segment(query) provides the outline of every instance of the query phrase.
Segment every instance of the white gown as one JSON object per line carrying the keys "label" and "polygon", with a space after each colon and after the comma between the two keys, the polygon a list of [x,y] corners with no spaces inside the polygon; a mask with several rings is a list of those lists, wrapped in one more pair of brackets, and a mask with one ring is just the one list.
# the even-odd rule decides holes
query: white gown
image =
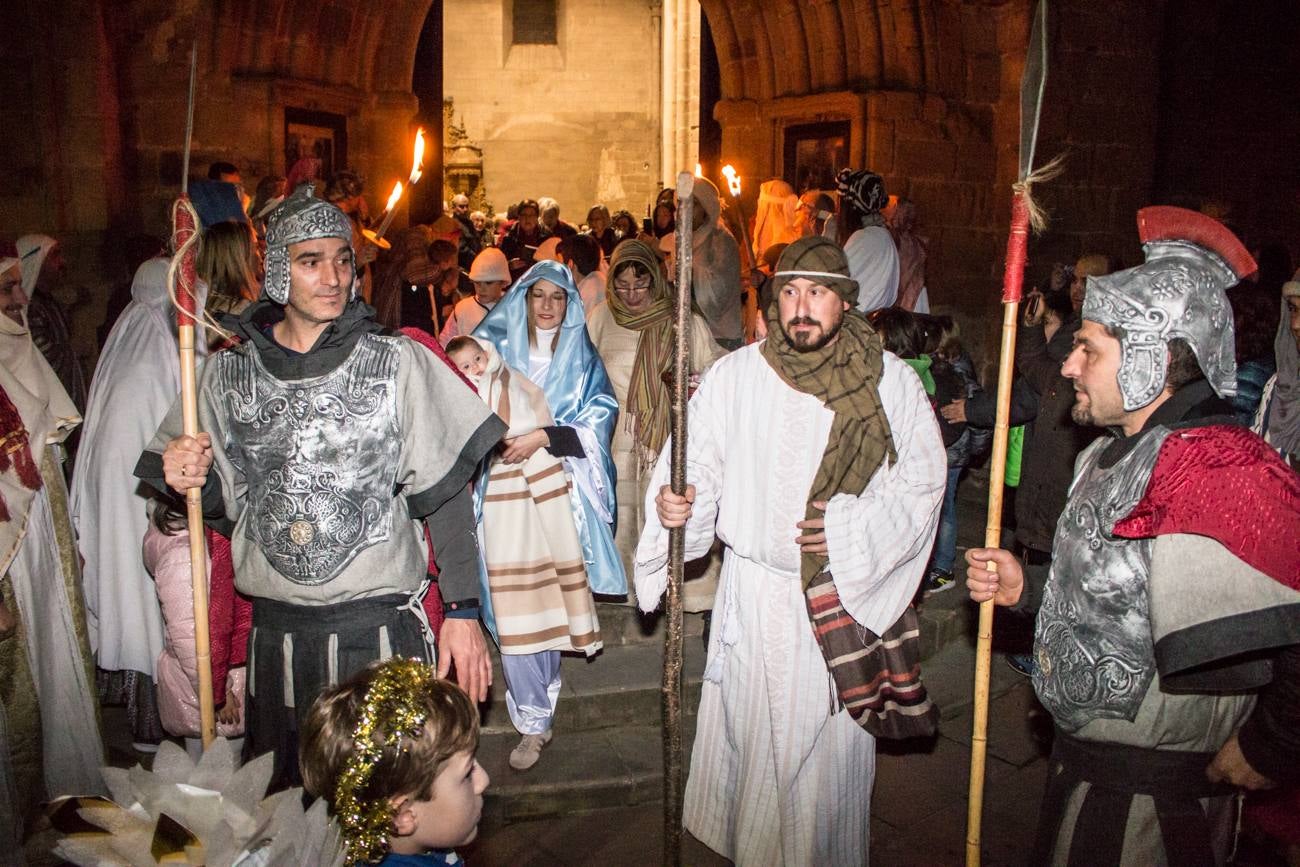
{"label": "white gown", "polygon": [[[800,582],[796,523],[804,518],[805,502],[825,447],[834,415],[814,397],[793,390],[777,376],[754,344],[719,360],[709,371],[689,407],[688,481],[696,487],[696,500],[686,536],[686,559],[704,554],[716,533],[726,546],[684,809],[684,826],[709,847],[740,865],[865,865],[868,860],[870,797],[874,776],[874,739],[837,707],[834,686],[809,625]],[[880,393],[899,457],[893,466],[881,466],[861,497],[838,495],[831,500],[826,515],[830,568],[848,613],[872,631],[881,634],[900,617],[918,586],[934,537],[946,474],[946,458],[934,415],[918,378],[906,364],[886,352]],[[647,522],[637,550],[636,589],[642,608],[655,608],[666,583],[667,532],[656,519],[653,495],[668,479],[669,448],[665,445],[647,493]]]}

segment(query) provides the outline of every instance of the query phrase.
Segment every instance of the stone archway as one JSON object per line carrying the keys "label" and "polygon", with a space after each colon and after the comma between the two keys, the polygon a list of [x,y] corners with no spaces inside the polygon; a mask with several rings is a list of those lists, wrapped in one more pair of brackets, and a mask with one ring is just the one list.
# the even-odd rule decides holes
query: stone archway
{"label": "stone archway", "polygon": [[[924,215],[933,247],[946,255],[936,258],[936,284],[987,280],[1003,217],[992,191],[998,181],[1010,182],[1015,159],[997,146],[1007,116],[1017,114],[1016,90],[1028,18],[1029,3],[877,2],[873,0],[825,0],[818,2],[739,0],[700,0],[712,28],[721,74],[721,100],[714,111],[723,128],[722,159],[755,180],[784,174],[791,128],[821,123],[848,124],[848,164],[869,167],[883,175],[890,190],[913,198]],[[745,197],[757,196],[757,183],[747,186]]]}

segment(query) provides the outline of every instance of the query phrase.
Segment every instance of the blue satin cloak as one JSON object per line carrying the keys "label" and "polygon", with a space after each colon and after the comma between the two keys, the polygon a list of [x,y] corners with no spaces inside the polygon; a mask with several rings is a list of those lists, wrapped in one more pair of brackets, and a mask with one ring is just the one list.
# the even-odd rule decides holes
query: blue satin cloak
{"label": "blue satin cloak", "polygon": [[[566,290],[567,304],[557,346],[544,382],[535,384],[542,388],[556,425],[583,428],[593,433],[600,453],[586,455],[604,493],[600,506],[589,501],[586,492],[573,483],[570,496],[592,591],[599,594],[626,595],[628,581],[613,537],[617,519],[616,488],[617,475],[610,446],[618,417],[617,399],[604,366],[586,330],[585,314],[581,299],[569,269],[556,261],[540,261],[529,269],[473,331],[474,336],[492,341],[505,364],[525,374],[530,367],[527,313],[528,289],[539,280],[546,280]],[[481,604],[485,622],[496,633],[485,576]],[[481,499],[487,476],[484,462],[475,498],[481,515]],[[602,518],[602,511],[615,519],[608,522]]]}

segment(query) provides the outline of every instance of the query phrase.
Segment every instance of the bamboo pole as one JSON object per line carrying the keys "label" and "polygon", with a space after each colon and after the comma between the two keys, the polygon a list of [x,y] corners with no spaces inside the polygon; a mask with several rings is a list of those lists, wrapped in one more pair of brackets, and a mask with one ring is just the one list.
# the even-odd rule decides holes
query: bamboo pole
{"label": "bamboo pole", "polygon": [[[193,597],[196,656],[199,683],[198,694],[200,709],[200,733],[205,750],[215,737],[215,712],[210,649],[208,583],[201,489],[193,488],[187,491],[186,499]],[[189,436],[197,436],[199,429],[198,423],[195,342],[195,327],[192,323],[178,327],[178,340],[180,348],[183,432]]]}
{"label": "bamboo pole", "polygon": [[[197,44],[191,47],[187,116],[183,162],[181,197],[173,206],[173,238],[176,250],[170,271],[175,280],[173,298],[177,307],[179,357],[181,384],[183,434],[194,438],[199,432],[197,401],[195,334],[197,311],[195,294],[198,220],[188,197],[188,172],[192,140],[197,70]],[[204,530],[201,489],[193,488],[186,492],[187,527],[189,539],[200,718],[200,734],[205,750],[215,737],[215,714],[210,649],[207,558]]]}
{"label": "bamboo pole", "polygon": [[[1021,296],[1029,225],[1029,209],[1024,190],[1017,188],[1013,200],[1011,226],[1008,241],[1003,287],[1003,315],[994,434],[991,459],[988,504],[984,548],[999,547],[1001,540],[1002,511],[1009,426],[1009,415],[1019,304]],[[980,847],[987,738],[987,723],[994,602],[989,600],[980,604],[974,687],[974,712],[971,750],[966,851],[966,867],[978,867],[981,855]],[[991,560],[988,568],[996,569]]]}
{"label": "bamboo pole", "polygon": [[[673,867],[681,864],[683,773],[682,697],[683,633],[682,586],[684,574],[685,527],[669,530],[669,546],[664,663],[662,686],[664,783],[664,864]],[[689,376],[689,345],[692,251],[693,174],[683,171],[677,177],[678,218],[675,238],[676,270],[676,293],[673,364],[672,368],[670,484],[674,494],[683,495],[686,488],[687,432],[687,411]]]}

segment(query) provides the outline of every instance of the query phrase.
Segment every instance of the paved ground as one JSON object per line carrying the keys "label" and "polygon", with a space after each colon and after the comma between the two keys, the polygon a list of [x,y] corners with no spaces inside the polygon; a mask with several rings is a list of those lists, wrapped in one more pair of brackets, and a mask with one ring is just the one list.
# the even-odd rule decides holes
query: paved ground
{"label": "paved ground", "polygon": [[[943,713],[942,732],[935,742],[906,751],[881,752],[873,801],[872,858],[874,865],[949,865],[963,862],[971,716],[970,673],[973,669],[973,651],[969,642],[952,642],[926,664],[925,678]],[[658,801],[486,828],[483,838],[465,852],[468,863],[481,867],[500,865],[651,865],[661,863],[662,813]],[[1030,684],[997,659],[992,676],[984,864],[993,865],[1021,864],[1032,832],[1046,767],[1027,712],[1034,706]],[[690,838],[684,848],[685,865],[721,865],[729,863]]]}

